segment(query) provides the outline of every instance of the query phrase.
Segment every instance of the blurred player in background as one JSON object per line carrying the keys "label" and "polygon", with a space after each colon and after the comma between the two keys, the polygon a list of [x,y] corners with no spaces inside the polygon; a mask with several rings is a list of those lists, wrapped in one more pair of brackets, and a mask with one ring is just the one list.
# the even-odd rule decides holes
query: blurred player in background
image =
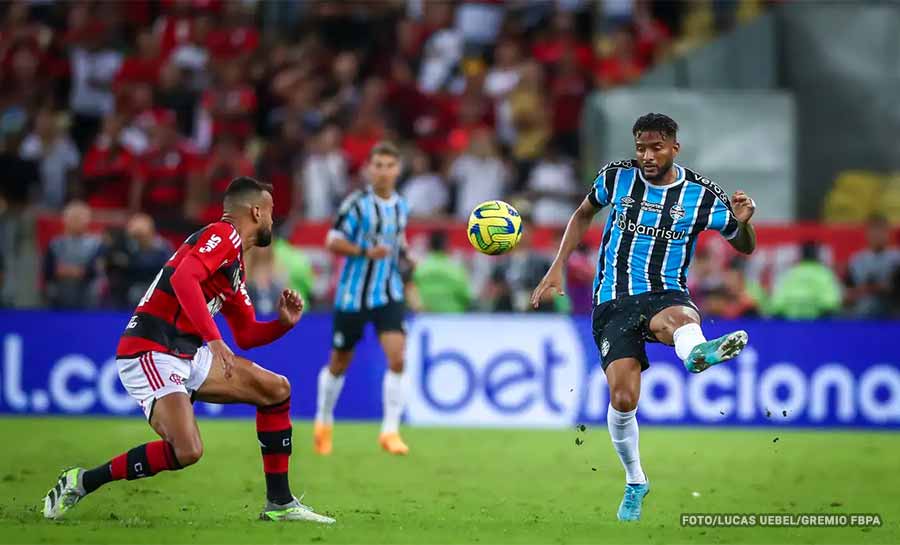
{"label": "blurred player in background", "polygon": [[333,413],[344,382],[344,375],[352,359],[355,346],[362,336],[365,325],[372,322],[387,359],[388,367],[383,380],[383,421],[379,442],[383,449],[393,454],[404,455],[410,450],[399,435],[399,422],[406,402],[403,385],[405,334],[403,324],[406,307],[404,300],[404,280],[411,269],[411,263],[406,256],[405,228],[408,218],[408,205],[395,189],[401,167],[400,152],[391,143],[381,143],[372,148],[366,168],[370,184],[367,188],[353,193],[344,200],[326,244],[331,251],[346,257],[340,276],[335,298],[334,328],[330,361],[319,373],[317,405],[314,429],[314,446],[317,453],[327,456],[332,451]]}
{"label": "blurred player in background", "polygon": [[562,292],[565,262],[581,241],[595,214],[604,206],[612,207],[604,229],[594,287],[593,332],[609,387],[608,426],[613,444],[626,471],[625,494],[616,514],[619,520],[640,520],[643,498],[649,493],[649,483],[641,467],[638,443],[638,425],[635,417],[639,395],[641,372],[649,367],[644,342],[659,342],[673,346],[689,372],[697,373],[734,357],[747,345],[747,332],[737,331],[708,342],[702,333],[700,315],[687,290],[687,272],[698,235],[705,230],[718,230],[737,251],[748,254],[755,250],[755,231],[749,222],[756,208],[752,199],[740,190],[729,199],[718,185],[689,169],[674,163],[680,148],[677,123],[666,115],[650,113],[639,118],[632,127],[637,158],[609,163],[599,173],[589,194],[570,218],[554,262],[531,296],[535,308],[547,292]]}
{"label": "blurred player in background", "polygon": [[195,399],[212,403],[245,403],[257,406],[256,423],[258,441],[261,446],[268,501],[260,516],[264,520],[304,520],[333,524],[334,519],[316,513],[291,495],[288,478],[292,430],[289,411],[291,390],[288,380],[232,353],[212,317],[221,309],[240,348],[248,349],[273,342],[285,334],[299,321],[303,310],[303,299],[293,290],[284,290],[277,304],[279,319],[258,323],[245,286],[244,251],[271,244],[273,200],[270,187],[246,176],[234,179],[226,189],[222,219],[189,236],[158,274],[139,303],[120,340],[116,355],[120,378],[127,392],[141,405],[150,425],[163,439],[140,445],[91,470],[76,467],[63,472],[44,500],[44,517],[57,519],[87,495],[110,481],[148,477],[167,470],[180,470],[199,461],[203,447],[192,404]]}

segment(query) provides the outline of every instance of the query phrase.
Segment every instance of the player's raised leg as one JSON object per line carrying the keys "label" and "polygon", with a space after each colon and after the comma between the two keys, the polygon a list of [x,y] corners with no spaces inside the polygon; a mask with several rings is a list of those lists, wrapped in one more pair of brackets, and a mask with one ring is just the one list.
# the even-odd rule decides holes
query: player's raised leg
{"label": "player's raised leg", "polygon": [[741,352],[748,342],[748,334],[742,330],[735,331],[708,342],[702,331],[699,315],[695,309],[687,306],[673,306],[662,310],[651,319],[649,327],[654,336],[662,343],[675,346],[676,354],[682,359],[687,370],[693,373],[698,373],[710,367],[734,358]]}
{"label": "player's raised leg", "polygon": [[344,377],[353,357],[353,349],[346,350],[332,349],[329,363],[322,368],[318,376],[317,401],[317,406],[314,424],[314,446],[315,452],[321,455],[330,455],[333,448],[333,437],[334,411],[344,384]]}
{"label": "player's raised leg", "polygon": [[242,357],[235,357],[230,379],[226,377],[223,367],[213,366],[207,378],[195,394],[197,399],[213,403],[245,403],[257,406],[256,423],[258,441],[261,447],[267,492],[267,502],[260,516],[264,520],[304,520],[329,524],[334,522],[333,518],[318,514],[292,495],[288,480],[289,461],[292,450],[292,427],[290,417],[290,405],[291,387],[286,377],[271,372]]}
{"label": "player's raised leg", "polygon": [[401,331],[384,331],[379,334],[379,339],[387,359],[388,365],[383,381],[383,422],[379,442],[382,448],[391,454],[404,455],[408,454],[409,449],[399,434],[399,426],[402,413],[405,407],[405,391],[403,383],[403,376],[405,361],[405,334]]}
{"label": "player's raised leg", "polygon": [[162,471],[182,469],[197,462],[202,455],[202,443],[189,396],[182,392],[174,392],[157,399],[152,404],[150,424],[162,439],[137,446],[128,451],[93,469],[72,468],[62,472],[55,487],[49,491],[44,500],[43,515],[54,519],[62,516],[85,496],[108,482],[125,479],[132,480],[152,476]]}
{"label": "player's raised leg", "polygon": [[612,361],[606,368],[606,375],[609,387],[610,401],[607,418],[609,432],[613,445],[626,472],[626,483],[624,495],[617,512],[617,519],[624,521],[640,520],[643,499],[649,492],[649,484],[641,466],[639,447],[639,431],[636,416],[637,406],[640,393],[640,376],[642,368],[641,362],[635,358],[626,357]]}

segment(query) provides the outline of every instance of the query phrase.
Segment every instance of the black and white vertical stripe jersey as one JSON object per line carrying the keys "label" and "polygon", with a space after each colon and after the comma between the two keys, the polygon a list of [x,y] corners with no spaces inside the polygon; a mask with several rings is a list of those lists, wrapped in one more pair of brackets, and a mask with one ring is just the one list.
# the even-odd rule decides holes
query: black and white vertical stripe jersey
{"label": "black and white vertical stripe jersey", "polygon": [[366,249],[379,245],[386,245],[392,250],[385,258],[373,260],[364,255],[347,257],[340,275],[335,298],[335,308],[340,311],[351,312],[380,307],[396,301],[403,301],[403,284],[399,270],[400,253],[405,240],[404,233],[408,221],[409,211],[405,200],[396,193],[387,199],[380,198],[370,187],[365,190],[357,191],[348,196],[341,205],[332,233]]}
{"label": "black and white vertical stripe jersey", "polygon": [[587,198],[596,208],[611,206],[599,250],[597,271],[594,283],[594,303],[599,304],[622,296],[667,290],[687,291],[687,273],[698,235],[705,230],[718,230],[727,240],[737,236],[739,226],[726,193],[715,183],[691,170],[675,164],[676,180],[667,186],[654,185],[645,180],[636,160],[624,160],[608,164],[599,173]]}

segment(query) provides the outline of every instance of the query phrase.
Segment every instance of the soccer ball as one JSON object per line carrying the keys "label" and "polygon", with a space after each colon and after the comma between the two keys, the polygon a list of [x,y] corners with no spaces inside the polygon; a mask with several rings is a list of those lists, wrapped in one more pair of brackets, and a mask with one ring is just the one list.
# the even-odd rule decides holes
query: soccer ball
{"label": "soccer ball", "polygon": [[520,215],[516,209],[508,203],[498,200],[491,200],[479,204],[470,214],[468,224],[468,238],[473,247],[482,253],[490,255],[498,255],[508,252],[518,244],[522,234],[522,224]]}

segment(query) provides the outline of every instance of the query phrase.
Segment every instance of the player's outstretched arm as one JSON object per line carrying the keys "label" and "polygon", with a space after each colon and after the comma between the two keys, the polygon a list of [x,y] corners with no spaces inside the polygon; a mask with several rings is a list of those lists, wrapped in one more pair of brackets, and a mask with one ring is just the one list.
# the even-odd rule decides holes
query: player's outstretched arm
{"label": "player's outstretched arm", "polygon": [[263,322],[257,321],[254,309],[245,288],[238,293],[223,305],[222,312],[232,331],[237,345],[244,350],[250,349],[268,344],[278,339],[288,331],[300,320],[304,307],[303,299],[296,291],[287,289],[282,292],[277,305],[279,317],[274,320]]}
{"label": "player's outstretched arm", "polygon": [[578,247],[598,210],[592,202],[586,197],[570,218],[564,234],[557,254],[550,268],[532,294],[531,301],[533,308],[537,308],[546,294],[555,292],[563,296],[563,273],[565,264],[572,252]]}
{"label": "player's outstretched arm", "polygon": [[390,253],[390,248],[383,245],[379,245],[365,249],[358,245],[348,240],[339,234],[331,232],[327,235],[326,243],[326,247],[329,251],[346,256],[365,256],[371,259],[380,259],[386,256]]}
{"label": "player's outstretched arm", "polygon": [[752,198],[742,191],[736,191],[731,199],[731,203],[734,216],[738,223],[738,231],[736,236],[729,240],[729,243],[738,251],[745,254],[750,254],[755,250],[756,244],[756,233],[750,221],[755,211],[756,205]]}

